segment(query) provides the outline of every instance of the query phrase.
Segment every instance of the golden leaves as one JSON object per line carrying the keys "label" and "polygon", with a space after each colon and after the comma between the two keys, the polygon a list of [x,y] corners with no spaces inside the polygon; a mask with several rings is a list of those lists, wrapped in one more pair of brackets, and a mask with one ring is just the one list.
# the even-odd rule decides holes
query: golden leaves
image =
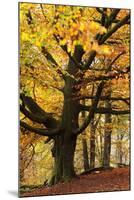
{"label": "golden leaves", "polygon": [[102,34],[107,32],[106,28],[102,26],[100,26],[102,25],[96,22],[92,21],[89,23],[89,30],[93,33],[97,34],[98,33]]}

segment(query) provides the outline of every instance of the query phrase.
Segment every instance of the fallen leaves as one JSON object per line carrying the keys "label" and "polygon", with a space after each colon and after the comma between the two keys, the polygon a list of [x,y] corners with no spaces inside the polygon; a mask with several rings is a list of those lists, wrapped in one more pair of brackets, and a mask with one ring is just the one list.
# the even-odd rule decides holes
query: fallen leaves
{"label": "fallen leaves", "polygon": [[49,195],[64,194],[83,193],[99,192],[114,191],[118,191],[129,190],[130,188],[130,181],[129,183],[130,177],[130,172],[128,167],[123,167],[125,168],[115,168],[117,169],[98,171],[84,175],[80,175],[71,180],[70,182],[66,183],[61,182],[51,187],[43,186],[31,192],[27,192],[22,194],[21,196],[23,197],[28,196],[34,196]]}

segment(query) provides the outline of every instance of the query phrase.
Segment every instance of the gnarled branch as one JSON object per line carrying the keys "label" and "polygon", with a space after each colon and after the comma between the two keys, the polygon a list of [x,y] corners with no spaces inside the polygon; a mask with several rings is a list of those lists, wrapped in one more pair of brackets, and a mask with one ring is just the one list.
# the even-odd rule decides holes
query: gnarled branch
{"label": "gnarled branch", "polygon": [[[22,106],[20,106],[20,109],[23,114],[31,120],[39,123],[43,123],[47,128],[55,128],[57,127],[59,123],[58,122],[55,118],[52,117],[52,114],[46,112],[31,98],[33,97],[25,96],[26,95],[22,93],[21,92],[20,97],[22,101]],[[28,109],[28,110],[25,108],[26,106]]]}
{"label": "gnarled branch", "polygon": [[20,121],[20,126],[26,129],[27,130],[28,130],[42,136],[50,136],[48,137],[55,136],[61,134],[63,130],[60,128],[51,129],[37,128],[33,127],[22,121]]}
{"label": "gnarled branch", "polygon": [[27,117],[31,120],[38,123],[42,123],[45,124],[46,118],[45,116],[39,116],[34,114],[27,110],[24,106],[20,105],[20,111]]}

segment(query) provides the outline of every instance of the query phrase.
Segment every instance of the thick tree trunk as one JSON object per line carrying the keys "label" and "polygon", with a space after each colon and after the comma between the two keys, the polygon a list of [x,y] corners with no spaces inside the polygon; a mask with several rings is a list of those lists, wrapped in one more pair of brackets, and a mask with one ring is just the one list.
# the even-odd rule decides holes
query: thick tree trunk
{"label": "thick tree trunk", "polygon": [[64,90],[64,105],[63,110],[62,125],[65,131],[64,133],[63,144],[63,178],[65,181],[71,179],[71,177],[75,175],[74,168],[74,162],[73,164],[74,159],[74,155],[76,144],[76,139],[77,137],[73,135],[72,131],[77,128],[78,128],[78,102],[72,100],[72,95],[75,91],[74,86],[74,81],[71,76],[67,76]]}
{"label": "thick tree trunk", "polygon": [[55,140],[55,148],[53,156],[54,156],[54,161],[55,159],[53,174],[51,179],[48,184],[51,185],[55,184],[60,181],[66,181],[70,180],[74,175],[75,177],[74,164],[74,155],[76,143],[76,139],[74,136],[73,140],[71,137],[70,141],[64,140],[64,138],[58,136]]}
{"label": "thick tree trunk", "polygon": [[61,124],[64,131],[63,135],[57,136],[60,137],[56,139],[55,143],[56,147],[55,160],[54,175],[54,179],[53,183],[55,183],[61,180],[66,181],[70,180],[74,175],[75,177],[74,162],[74,156],[77,136],[73,134],[73,130],[77,129],[78,127],[78,120],[79,110],[78,108],[79,104],[77,100],[73,101],[72,96],[73,94],[74,96],[77,91],[76,87],[75,86],[75,81],[72,77],[71,75],[75,75],[76,71],[74,67],[73,69],[72,63],[69,63],[68,70],[68,74],[65,75],[65,84],[63,93],[64,95],[64,103],[63,107],[62,120]]}

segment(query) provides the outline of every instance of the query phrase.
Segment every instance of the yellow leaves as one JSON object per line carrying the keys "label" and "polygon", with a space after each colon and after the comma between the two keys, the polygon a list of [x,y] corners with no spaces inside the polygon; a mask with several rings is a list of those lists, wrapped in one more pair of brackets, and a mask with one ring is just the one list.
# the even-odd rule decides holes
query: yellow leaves
{"label": "yellow leaves", "polygon": [[91,31],[98,30],[100,27],[99,23],[93,22],[94,21],[90,22],[90,23],[89,27]]}
{"label": "yellow leaves", "polygon": [[107,31],[105,27],[101,26],[99,29],[99,33],[102,34],[106,33]]}
{"label": "yellow leaves", "polygon": [[94,50],[99,53],[100,49],[100,48],[97,41],[94,41],[92,45],[92,50]]}
{"label": "yellow leaves", "polygon": [[20,7],[21,11],[23,8],[24,10],[34,8],[36,5],[32,3],[26,3],[22,2],[20,3]]}
{"label": "yellow leaves", "polygon": [[60,40],[60,45],[63,46],[66,44],[66,39],[62,39],[64,40]]}
{"label": "yellow leaves", "polygon": [[70,53],[72,50],[71,46],[68,46],[67,49],[68,52]]}
{"label": "yellow leaves", "polygon": [[65,12],[66,7],[64,6],[58,6],[58,12],[63,13]]}
{"label": "yellow leaves", "polygon": [[79,24],[75,23],[73,23],[71,28],[70,29],[70,35],[73,36],[77,35],[78,33],[79,28]]}
{"label": "yellow leaves", "polygon": [[95,22],[94,23],[93,21],[89,23],[89,29],[91,32],[97,34],[95,33],[99,33],[102,34],[107,32],[106,28],[100,25],[99,23]]}
{"label": "yellow leaves", "polygon": [[23,32],[21,34],[21,40],[24,41],[29,41],[30,40],[30,36],[29,33]]}
{"label": "yellow leaves", "polygon": [[112,52],[111,48],[107,45],[98,45],[97,41],[94,41],[92,45],[92,50],[95,50],[99,55],[103,55],[110,56]]}
{"label": "yellow leaves", "polygon": [[81,21],[79,29],[82,31],[84,31],[85,27],[85,24],[82,22]]}
{"label": "yellow leaves", "polygon": [[112,52],[110,47],[107,45],[101,45],[100,47],[99,54],[101,54],[105,55],[110,56]]}

